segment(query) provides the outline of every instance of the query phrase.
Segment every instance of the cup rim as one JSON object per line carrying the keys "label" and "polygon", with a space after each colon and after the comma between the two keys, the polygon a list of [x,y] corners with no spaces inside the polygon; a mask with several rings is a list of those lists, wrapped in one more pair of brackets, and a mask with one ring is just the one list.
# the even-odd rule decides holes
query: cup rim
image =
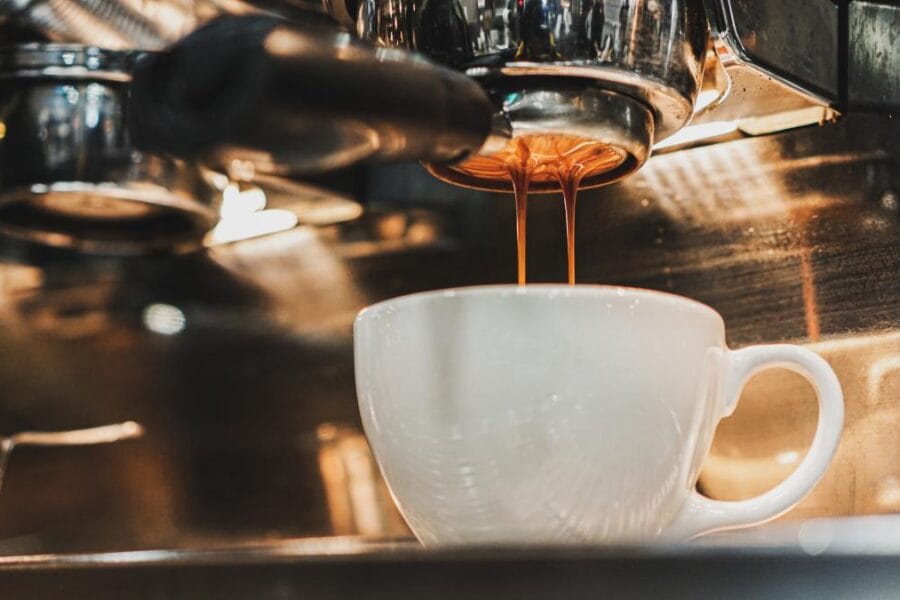
{"label": "cup rim", "polygon": [[724,320],[720,314],[710,306],[691,298],[667,292],[635,287],[598,284],[528,284],[524,285],[510,284],[486,284],[430,290],[403,295],[376,302],[362,309],[356,316],[355,325],[368,315],[435,297],[447,298],[493,294],[500,292],[517,295],[539,294],[538,295],[554,294],[570,296],[591,295],[602,298],[608,295],[638,297],[642,299],[648,298],[671,306],[688,307],[696,313],[713,316],[724,329]]}

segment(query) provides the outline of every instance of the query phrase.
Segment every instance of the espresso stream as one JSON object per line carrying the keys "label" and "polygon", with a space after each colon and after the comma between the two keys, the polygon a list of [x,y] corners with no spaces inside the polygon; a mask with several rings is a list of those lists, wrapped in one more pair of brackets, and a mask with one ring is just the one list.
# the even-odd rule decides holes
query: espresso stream
{"label": "espresso stream", "polygon": [[510,180],[515,198],[518,269],[518,282],[521,286],[526,280],[526,223],[527,201],[530,183],[557,182],[562,192],[565,208],[569,284],[575,284],[575,214],[577,191],[584,178],[613,169],[621,164],[625,157],[605,143],[576,136],[535,134],[518,137],[511,140],[504,149],[490,156],[475,156],[455,168],[479,179]]}

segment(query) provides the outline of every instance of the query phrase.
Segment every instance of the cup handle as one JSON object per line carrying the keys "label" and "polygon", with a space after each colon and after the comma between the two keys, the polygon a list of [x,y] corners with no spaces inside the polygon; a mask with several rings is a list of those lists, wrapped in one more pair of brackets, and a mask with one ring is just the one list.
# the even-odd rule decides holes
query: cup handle
{"label": "cup handle", "polygon": [[707,498],[692,490],[680,512],[664,531],[664,536],[673,540],[683,540],[716,531],[754,525],[774,518],[789,510],[812,490],[826,471],[837,448],[843,427],[844,413],[843,395],[837,377],[827,362],[818,355],[801,347],[790,345],[762,345],[726,352],[727,373],[725,383],[721,418],[733,413],[744,385],[751,376],[765,369],[775,367],[787,368],[804,376],[815,388],[818,399],[818,421],[816,433],[808,452],[801,464],[782,482],[762,495],[742,501],[718,501]]}

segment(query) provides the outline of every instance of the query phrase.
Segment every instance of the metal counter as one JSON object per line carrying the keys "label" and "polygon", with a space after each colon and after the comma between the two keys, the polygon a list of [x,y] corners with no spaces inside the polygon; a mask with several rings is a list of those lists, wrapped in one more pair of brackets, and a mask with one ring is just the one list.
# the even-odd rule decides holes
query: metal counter
{"label": "metal counter", "polygon": [[189,552],[144,552],[65,556],[38,556],[0,561],[0,593],[5,598],[158,598],[199,600],[225,598],[262,600],[288,598],[463,598],[517,599],[558,597],[573,598],[613,597],[618,598],[847,598],[870,599],[895,597],[900,585],[900,554],[881,553],[877,546],[864,553],[826,552],[818,554],[792,547],[690,546],[659,548],[483,548],[448,550],[424,550],[409,544],[334,538],[263,547]]}

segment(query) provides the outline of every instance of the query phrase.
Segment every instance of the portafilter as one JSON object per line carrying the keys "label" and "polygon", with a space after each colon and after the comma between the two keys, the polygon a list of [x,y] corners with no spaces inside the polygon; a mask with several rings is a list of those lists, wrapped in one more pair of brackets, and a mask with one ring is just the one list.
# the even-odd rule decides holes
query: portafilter
{"label": "portafilter", "polygon": [[[510,121],[513,137],[533,136],[552,137],[594,142],[599,151],[609,154],[609,160],[595,161],[601,167],[582,178],[582,188],[605,184],[635,171],[648,158],[651,145],[675,133],[690,120],[703,74],[704,60],[709,42],[709,28],[701,0],[361,0],[356,25],[359,35],[379,46],[411,49],[465,73],[481,84]],[[433,174],[457,184],[490,189],[509,189],[509,182],[487,176],[470,161],[455,165],[431,165]],[[558,189],[557,181],[551,177],[531,189],[535,191]]]}

